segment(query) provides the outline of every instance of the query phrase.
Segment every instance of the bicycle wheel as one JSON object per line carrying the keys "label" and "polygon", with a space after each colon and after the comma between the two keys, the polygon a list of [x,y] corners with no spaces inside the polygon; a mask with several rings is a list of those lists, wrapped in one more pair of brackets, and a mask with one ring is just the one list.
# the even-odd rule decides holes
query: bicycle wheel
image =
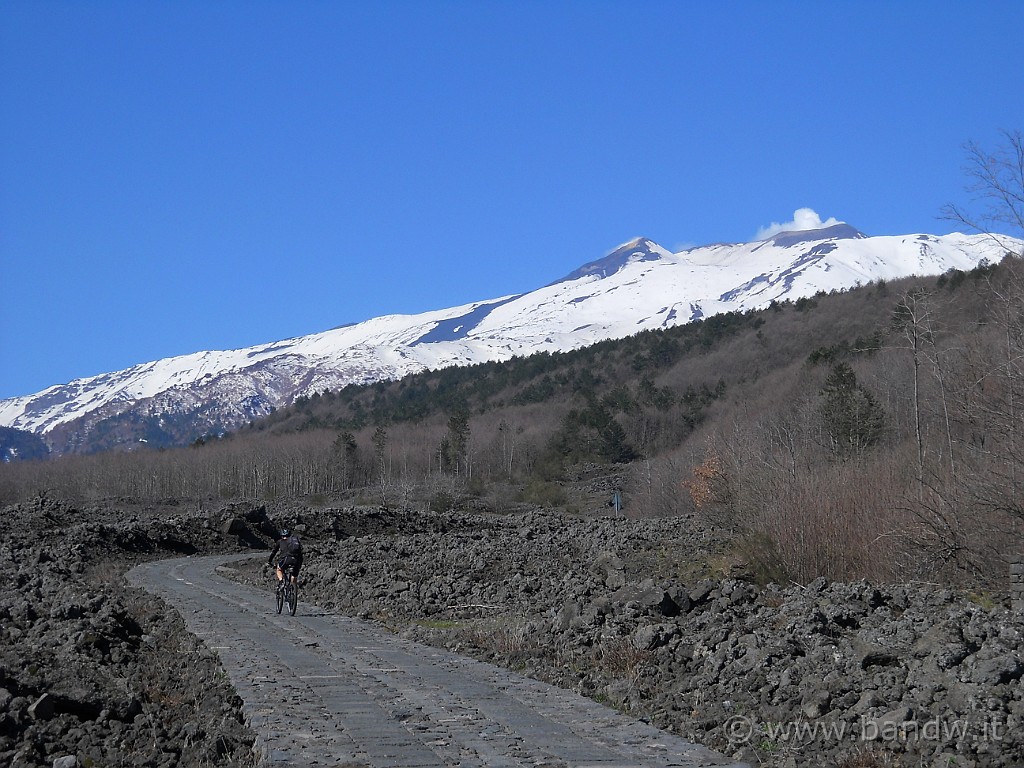
{"label": "bicycle wheel", "polygon": [[287,588],[286,597],[290,613],[290,615],[294,616],[297,608],[297,592],[298,588],[297,583],[292,583],[290,581]]}
{"label": "bicycle wheel", "polygon": [[280,581],[277,583],[276,594],[276,602],[277,612],[280,614],[283,608],[285,595],[284,581]]}

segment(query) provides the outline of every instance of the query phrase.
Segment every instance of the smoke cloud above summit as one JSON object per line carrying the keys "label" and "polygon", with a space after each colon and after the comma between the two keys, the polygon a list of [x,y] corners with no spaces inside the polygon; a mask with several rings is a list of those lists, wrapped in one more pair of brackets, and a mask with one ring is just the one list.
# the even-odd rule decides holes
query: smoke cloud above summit
{"label": "smoke cloud above summit", "polygon": [[817,212],[810,208],[805,207],[796,210],[791,221],[780,223],[774,222],[768,226],[760,229],[752,240],[757,241],[766,239],[784,231],[802,231],[819,229],[843,223],[833,217],[823,221]]}

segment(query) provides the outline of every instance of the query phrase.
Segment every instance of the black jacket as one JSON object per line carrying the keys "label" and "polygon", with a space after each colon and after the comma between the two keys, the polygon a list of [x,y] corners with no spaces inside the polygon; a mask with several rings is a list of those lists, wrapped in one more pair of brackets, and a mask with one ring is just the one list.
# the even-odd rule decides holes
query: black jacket
{"label": "black jacket", "polygon": [[300,562],[302,559],[302,546],[300,541],[296,535],[292,534],[287,538],[275,541],[274,547],[268,559],[268,563],[273,564],[275,561],[275,557],[280,551],[281,559],[290,555]]}

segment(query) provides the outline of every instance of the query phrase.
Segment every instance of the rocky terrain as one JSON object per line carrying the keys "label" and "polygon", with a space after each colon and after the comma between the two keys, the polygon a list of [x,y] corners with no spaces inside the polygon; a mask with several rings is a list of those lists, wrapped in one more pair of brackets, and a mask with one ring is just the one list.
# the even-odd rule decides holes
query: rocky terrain
{"label": "rocky terrain", "polygon": [[[403,635],[477,656],[582,693],[757,766],[1024,766],[1024,617],[1009,612],[1005,595],[969,596],[931,585],[884,586],[858,582],[759,587],[744,578],[742,565],[717,556],[723,542],[688,518],[637,521],[611,518],[585,520],[535,512],[505,515],[394,515],[348,510],[336,514],[294,515],[289,523],[305,531],[308,554],[301,596],[326,608],[382,622]],[[265,577],[254,563],[247,577],[257,584]]]}
{"label": "rocky terrain", "polygon": [[223,535],[216,524],[222,515],[183,511],[172,503],[159,508],[143,507],[126,502],[82,509],[40,497],[35,503],[3,509],[4,534],[0,544],[0,577],[5,585],[0,602],[0,765],[16,768],[39,766],[111,768],[117,766],[255,766],[254,736],[243,722],[240,702],[213,654],[186,631],[180,618],[152,596],[127,586],[121,576],[129,565],[142,559],[237,548],[237,537]]}
{"label": "rocky terrain", "polygon": [[[126,587],[120,573],[145,558],[265,548],[273,523],[295,527],[304,537],[307,553],[301,599],[381,623],[398,633],[492,661],[579,692],[758,766],[1024,766],[1024,619],[1007,611],[1005,595],[968,596],[931,585],[814,584],[757,586],[737,561],[724,556],[726,539],[685,517],[638,521],[612,517],[589,519],[527,510],[506,514],[389,512],[367,509],[312,510],[296,506],[137,504],[124,500],[82,509],[44,499],[4,510],[5,533],[0,543],[0,571],[9,585],[0,601],[0,764],[16,766],[257,765],[252,734],[243,723],[238,700],[213,656],[184,631],[179,619],[154,598]],[[239,570],[240,578],[267,589],[269,576],[258,559]]]}

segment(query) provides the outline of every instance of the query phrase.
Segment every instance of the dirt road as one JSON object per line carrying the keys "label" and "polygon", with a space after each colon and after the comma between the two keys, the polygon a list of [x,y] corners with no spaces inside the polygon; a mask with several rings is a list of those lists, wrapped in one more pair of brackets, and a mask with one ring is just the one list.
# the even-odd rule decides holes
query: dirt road
{"label": "dirt road", "polygon": [[220,556],[159,561],[134,568],[128,579],[168,600],[182,615],[188,626],[217,654],[242,699],[268,766],[460,766],[464,767],[561,766],[619,768],[627,766],[743,767],[723,756],[632,719],[585,698],[484,663],[399,638],[371,624],[325,612],[301,601],[296,617],[276,614],[270,589],[259,592],[224,577],[238,557]]}

